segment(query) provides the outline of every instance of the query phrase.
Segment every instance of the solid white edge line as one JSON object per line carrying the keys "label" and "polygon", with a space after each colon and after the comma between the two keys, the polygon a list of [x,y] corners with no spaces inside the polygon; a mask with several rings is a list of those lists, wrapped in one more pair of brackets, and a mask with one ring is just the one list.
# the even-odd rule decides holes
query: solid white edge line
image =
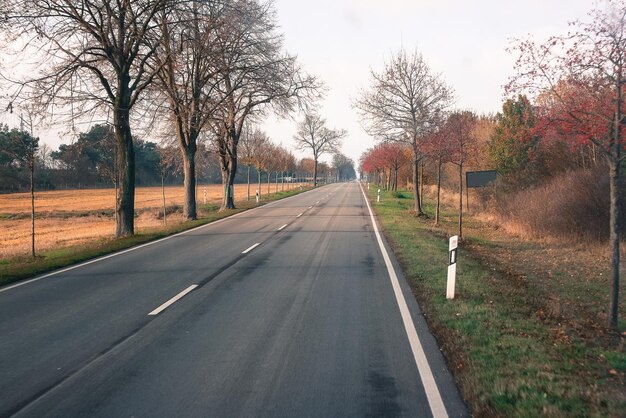
{"label": "solid white edge line", "polygon": [[189,293],[198,287],[198,285],[192,285],[175,296],[154,310],[147,315],[151,316],[155,316],[157,315],[182,298]]}
{"label": "solid white edge line", "polygon": [[286,224],[282,226],[277,230],[280,231],[281,231],[289,225],[287,224]]}
{"label": "solid white edge line", "polygon": [[238,213],[182,232],[153,241],[123,250],[116,252],[75,265],[45,274],[41,276],[26,280],[15,284],[0,288],[0,293],[32,283],[39,281],[46,278],[79,268],[120,255],[162,242],[169,239],[173,238],[204,228],[209,227],[236,217],[243,214],[249,213],[258,209],[265,208],[286,200],[289,199],[294,198],[319,189],[312,189],[305,192],[292,196],[250,209]]}
{"label": "solid white edge line", "polygon": [[260,243],[256,243],[250,247],[244,251],[243,250],[242,254],[246,254],[248,253],[260,245]]}
{"label": "solid white edge line", "polygon": [[448,417],[443,401],[424,351],[399,283],[396,273],[382,240],[368,199],[361,185],[360,187],[364,198],[367,205],[377,241],[381,250],[400,312],[415,361],[426,393],[430,408],[434,418],[440,418]]}

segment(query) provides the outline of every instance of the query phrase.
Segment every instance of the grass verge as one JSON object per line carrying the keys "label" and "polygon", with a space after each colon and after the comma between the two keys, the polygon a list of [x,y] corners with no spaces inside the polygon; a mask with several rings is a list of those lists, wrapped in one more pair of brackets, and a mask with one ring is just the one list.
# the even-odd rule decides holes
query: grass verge
{"label": "grass verge", "polygon": [[[435,228],[433,224],[433,207],[426,205],[427,219],[407,215],[412,206],[411,192],[395,193],[382,191],[381,202],[372,204],[388,240],[394,249],[431,328],[435,335],[464,396],[475,416],[581,416],[623,416],[626,406],[624,375],[626,371],[626,357],[623,334],[605,330],[596,330],[595,338],[585,334],[568,333],[558,318],[537,314],[545,310],[545,287],[512,272],[506,263],[488,262],[471,252],[472,247],[487,247],[495,245],[488,236],[475,236],[470,245],[462,244],[459,255],[456,298],[452,301],[445,300],[445,292],[448,254],[446,224],[452,226],[457,212],[443,210],[444,228]],[[370,191],[370,199],[375,202],[375,192],[373,187]]]}
{"label": "grass verge", "polygon": [[86,244],[39,252],[35,258],[27,256],[14,257],[0,260],[0,286],[4,286],[30,277],[118,251],[155,240],[225,218],[246,210],[301,193],[311,188],[301,190],[295,190],[280,192],[275,194],[262,196],[261,202],[257,205],[254,201],[243,201],[239,203],[237,209],[223,211],[219,211],[219,207],[215,205],[197,205],[206,214],[197,220],[177,224],[170,226],[143,230],[130,237],[118,239],[113,238],[101,239]]}

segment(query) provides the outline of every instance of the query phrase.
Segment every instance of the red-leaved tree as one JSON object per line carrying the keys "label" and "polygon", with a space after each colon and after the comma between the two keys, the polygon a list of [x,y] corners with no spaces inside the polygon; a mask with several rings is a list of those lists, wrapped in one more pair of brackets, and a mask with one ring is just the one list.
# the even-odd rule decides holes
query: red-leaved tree
{"label": "red-leaved tree", "polygon": [[609,326],[615,329],[618,325],[620,250],[620,196],[624,190],[620,184],[621,168],[625,158],[624,126],[626,122],[624,97],[626,82],[626,6],[623,1],[607,0],[603,9],[594,9],[589,14],[591,21],[587,23],[578,21],[572,23],[574,31],[564,36],[554,36],[541,44],[528,40],[516,42],[514,49],[520,54],[516,64],[516,74],[507,86],[510,92],[524,92],[541,97],[544,108],[543,116],[553,123],[546,125],[567,133],[571,141],[592,142],[603,153],[608,163],[610,180],[610,242],[612,257],[612,282],[609,309]]}
{"label": "red-leaved tree", "polygon": [[463,167],[474,156],[477,139],[476,138],[475,130],[478,119],[477,115],[470,111],[458,111],[450,114],[441,128],[441,133],[443,140],[443,147],[448,153],[449,162],[458,166],[459,170],[459,215],[458,232],[459,240],[462,240],[463,200]]}

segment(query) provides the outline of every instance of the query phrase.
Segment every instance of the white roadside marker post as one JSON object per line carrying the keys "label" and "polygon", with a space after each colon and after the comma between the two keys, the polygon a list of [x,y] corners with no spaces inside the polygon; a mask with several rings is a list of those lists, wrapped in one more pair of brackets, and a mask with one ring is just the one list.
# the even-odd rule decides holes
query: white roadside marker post
{"label": "white roadside marker post", "polygon": [[370,189],[370,184],[368,181],[367,186],[369,192]]}
{"label": "white roadside marker post", "polygon": [[259,201],[259,189],[257,189],[256,192],[256,202],[258,205]]}
{"label": "white roadside marker post", "polygon": [[456,269],[457,258],[458,240],[458,236],[454,236],[449,239],[449,262],[447,280],[447,299],[454,299],[455,295]]}
{"label": "white roadside marker post", "polygon": [[381,190],[379,189],[378,188],[377,195],[377,202],[380,202],[380,194]]}
{"label": "white roadside marker post", "polygon": [[204,205],[208,204],[207,203],[207,190],[205,186],[204,188]]}

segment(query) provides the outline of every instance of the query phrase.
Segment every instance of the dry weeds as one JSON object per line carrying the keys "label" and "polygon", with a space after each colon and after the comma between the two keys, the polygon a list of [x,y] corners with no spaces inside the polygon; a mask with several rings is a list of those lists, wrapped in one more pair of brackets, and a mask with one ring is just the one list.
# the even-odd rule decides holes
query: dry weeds
{"label": "dry weeds", "polygon": [[[469,251],[495,269],[498,269],[524,283],[530,283],[544,299],[536,302],[543,307],[536,314],[559,319],[564,322],[575,319],[577,323],[586,325],[587,329],[578,329],[577,332],[596,332],[597,328],[605,326],[610,284],[610,249],[607,242],[591,239],[584,240],[571,233],[564,236],[554,234],[537,234],[525,225],[503,217],[496,213],[480,209],[478,204],[470,209],[471,216],[464,218],[464,237],[468,238],[465,246]],[[456,232],[456,213],[458,205],[458,193],[441,189],[442,203],[448,213],[448,223],[441,228],[446,229],[450,235]],[[626,243],[622,245],[623,275],[621,282],[622,292],[626,291]],[[426,197],[431,201],[435,198],[436,188],[428,188]],[[626,314],[626,307],[623,303],[620,308],[621,318]]]}

